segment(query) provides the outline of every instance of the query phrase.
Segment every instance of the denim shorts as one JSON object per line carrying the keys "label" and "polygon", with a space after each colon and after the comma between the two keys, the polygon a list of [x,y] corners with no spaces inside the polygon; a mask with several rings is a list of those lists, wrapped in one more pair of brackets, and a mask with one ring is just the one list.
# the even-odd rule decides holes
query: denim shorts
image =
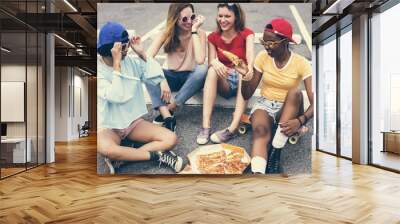
{"label": "denim shorts", "polygon": [[229,97],[232,97],[237,95],[239,78],[239,75],[236,70],[232,69],[233,70],[229,71],[229,77],[228,75],[227,80],[229,84],[230,89],[229,92]]}
{"label": "denim shorts", "polygon": [[257,99],[251,110],[250,114],[252,114],[258,109],[266,111],[273,119],[275,124],[276,123],[278,122],[276,120],[277,118],[283,105],[283,102],[281,102],[273,100],[269,100],[261,96],[257,98]]}

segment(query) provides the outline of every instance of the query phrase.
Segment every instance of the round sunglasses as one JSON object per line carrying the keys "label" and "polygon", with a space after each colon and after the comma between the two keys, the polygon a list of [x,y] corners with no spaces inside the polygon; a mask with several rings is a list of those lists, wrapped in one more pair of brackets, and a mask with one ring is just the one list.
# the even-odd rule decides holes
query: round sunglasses
{"label": "round sunglasses", "polygon": [[188,22],[189,18],[191,21],[195,20],[196,16],[197,15],[193,14],[189,17],[186,16],[182,17],[181,21],[185,23]]}
{"label": "round sunglasses", "polygon": [[264,46],[265,47],[270,48],[274,48],[285,40],[287,39],[283,39],[276,41],[264,41],[261,37],[259,40],[260,44]]}

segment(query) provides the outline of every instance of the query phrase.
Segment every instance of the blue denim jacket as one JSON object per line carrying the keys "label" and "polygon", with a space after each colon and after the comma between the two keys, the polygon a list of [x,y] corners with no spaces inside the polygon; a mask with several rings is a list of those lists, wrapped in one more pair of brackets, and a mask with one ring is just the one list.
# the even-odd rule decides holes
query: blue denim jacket
{"label": "blue denim jacket", "polygon": [[112,67],[106,65],[99,56],[97,63],[97,96],[98,128],[116,128],[120,129],[128,127],[133,121],[139,118],[148,112],[146,106],[144,97],[142,81],[143,81],[152,85],[158,85],[164,78],[163,71],[160,65],[152,58],[148,58],[146,62],[140,59],[136,59],[131,55],[127,55],[121,62],[121,73],[114,71]]}

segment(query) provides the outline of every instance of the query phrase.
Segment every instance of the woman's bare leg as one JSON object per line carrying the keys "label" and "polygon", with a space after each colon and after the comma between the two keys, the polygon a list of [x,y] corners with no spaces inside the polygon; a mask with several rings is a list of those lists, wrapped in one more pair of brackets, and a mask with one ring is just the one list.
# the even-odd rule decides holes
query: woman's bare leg
{"label": "woman's bare leg", "polygon": [[253,132],[252,137],[252,157],[258,156],[266,159],[267,157],[267,152],[269,144],[271,140],[272,130],[273,121],[266,111],[258,109],[252,114],[251,119],[251,123]]}
{"label": "woman's bare leg", "polygon": [[229,91],[229,84],[226,79],[224,79],[217,75],[217,74],[213,68],[211,67],[208,71],[204,87],[203,96],[203,120],[202,124],[203,128],[211,128],[211,117],[214,106],[215,101],[217,92],[218,90],[218,93],[224,96],[223,93],[226,96]]}
{"label": "woman's bare leg", "polygon": [[239,78],[238,92],[237,95],[236,99],[235,110],[233,114],[233,118],[231,123],[228,129],[231,133],[234,133],[238,127],[240,122],[241,115],[245,112],[247,105],[247,101],[245,101],[242,95],[241,90],[241,78]]}
{"label": "woman's bare leg", "polygon": [[145,151],[132,150],[132,148],[128,147],[120,146],[121,139],[115,132],[110,129],[105,129],[98,132],[98,152],[103,155],[111,159],[116,160],[130,160],[134,161],[149,160],[150,158],[150,153]]}
{"label": "woman's bare leg", "polygon": [[150,151],[163,151],[168,150],[174,147],[177,143],[177,138],[175,134],[167,129],[151,123],[146,121],[141,121],[133,130],[128,136],[128,138],[134,141],[148,143],[134,150],[130,147],[126,147],[120,146],[120,140],[118,135],[111,130],[107,129],[106,131],[99,134],[99,152],[108,157],[114,160],[126,160],[131,161],[146,160],[150,160]]}
{"label": "woman's bare leg", "polygon": [[282,123],[294,118],[298,117],[299,115],[303,114],[304,109],[303,108],[303,96],[301,91],[297,89],[293,89],[289,90],[284,103],[281,114],[279,118],[279,123]]}
{"label": "woman's bare leg", "polygon": [[161,115],[164,119],[168,117],[171,117],[172,115],[170,112],[169,107],[167,106],[161,106],[158,108]]}

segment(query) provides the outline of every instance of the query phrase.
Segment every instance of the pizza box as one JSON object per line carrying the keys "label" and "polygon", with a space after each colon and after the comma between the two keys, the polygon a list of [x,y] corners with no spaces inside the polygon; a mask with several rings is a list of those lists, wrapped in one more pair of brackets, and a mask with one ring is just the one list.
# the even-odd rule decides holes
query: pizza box
{"label": "pizza box", "polygon": [[243,172],[250,163],[251,158],[250,157],[244,148],[233,145],[227,144],[216,144],[212,145],[208,145],[199,147],[187,155],[190,165],[189,163],[185,169],[179,174],[242,174]]}

